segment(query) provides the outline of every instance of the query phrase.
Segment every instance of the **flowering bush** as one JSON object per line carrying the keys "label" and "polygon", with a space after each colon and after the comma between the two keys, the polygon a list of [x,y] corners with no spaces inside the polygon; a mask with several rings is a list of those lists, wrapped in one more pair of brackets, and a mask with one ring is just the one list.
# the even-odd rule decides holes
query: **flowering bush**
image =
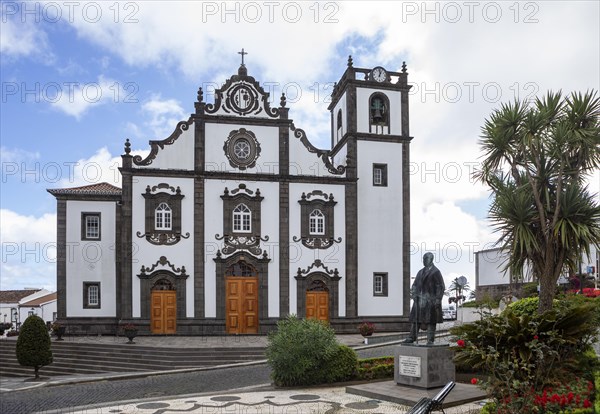
{"label": "flowering bush", "polygon": [[[498,408],[489,412],[517,414],[529,412],[549,413],[558,411],[544,411],[543,402],[552,409],[557,408],[551,404],[580,404],[572,407],[583,408],[594,401],[593,394],[578,392],[579,382],[574,385],[564,380],[580,376],[587,388],[589,376],[597,363],[597,357],[588,355],[589,345],[598,328],[595,304],[576,302],[575,305],[563,305],[541,315],[536,312],[520,312],[510,307],[498,316],[484,315],[480,321],[452,328],[451,333],[459,338],[454,348],[456,365],[468,366],[489,375],[489,380],[477,382],[492,397]],[[571,389],[558,392],[549,394],[548,387],[556,391],[558,383],[570,385]],[[569,392],[574,393],[569,402]]]}
{"label": "flowering bush", "polygon": [[366,336],[371,335],[374,333],[375,329],[375,325],[370,322],[366,321],[361,323],[358,327],[359,331],[362,336]]}

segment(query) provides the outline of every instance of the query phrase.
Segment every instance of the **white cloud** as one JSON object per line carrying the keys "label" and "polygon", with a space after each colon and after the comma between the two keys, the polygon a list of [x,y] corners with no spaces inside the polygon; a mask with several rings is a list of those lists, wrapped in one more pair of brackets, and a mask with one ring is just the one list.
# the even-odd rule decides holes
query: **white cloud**
{"label": "white cloud", "polygon": [[118,82],[100,75],[97,82],[82,83],[78,82],[73,85],[63,89],[58,90],[57,96],[45,97],[50,101],[53,108],[68,115],[80,120],[83,115],[94,106],[102,105],[111,101],[117,101],[120,96],[127,96],[128,92],[123,89],[123,85]]}
{"label": "white cloud", "polygon": [[54,290],[56,286],[55,280],[56,270],[56,214],[45,214],[39,217],[31,216],[25,216],[8,209],[0,209],[0,234],[2,259],[1,264],[0,289],[4,290],[15,289],[21,289],[27,286],[43,288]]}
{"label": "white cloud", "polygon": [[0,25],[2,34],[2,38],[0,42],[0,51],[4,56],[9,61],[23,57],[33,57],[45,64],[50,64],[54,62],[55,58],[50,50],[46,33],[38,26],[32,23],[32,19],[27,19],[23,22],[16,18],[9,18],[3,13]]}
{"label": "white cloud", "polygon": [[0,162],[4,163],[15,162],[26,162],[40,159],[40,152],[33,152],[17,148],[12,149],[4,146],[0,146]]}
{"label": "white cloud", "polygon": [[62,179],[56,187],[61,188],[76,187],[106,182],[119,187],[121,186],[121,176],[118,169],[121,164],[121,156],[112,156],[105,146],[96,151],[96,153],[87,159],[80,159],[74,164],[68,176]]}
{"label": "white cloud", "polygon": [[178,122],[183,120],[187,120],[185,113],[179,102],[173,99],[161,99],[160,95],[155,95],[142,105],[143,112],[150,117],[148,124],[151,130],[154,135],[154,139],[163,139],[169,136],[173,131]]}

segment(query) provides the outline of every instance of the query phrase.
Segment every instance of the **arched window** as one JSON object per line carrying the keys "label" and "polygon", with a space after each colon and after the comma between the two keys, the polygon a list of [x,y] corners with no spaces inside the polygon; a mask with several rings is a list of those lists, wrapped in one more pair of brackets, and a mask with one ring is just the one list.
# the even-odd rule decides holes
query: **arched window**
{"label": "arched window", "polygon": [[251,210],[243,203],[236,206],[233,211],[233,232],[251,232]]}
{"label": "arched window", "polygon": [[325,217],[322,211],[318,209],[314,209],[309,216],[309,234],[314,235],[321,235],[325,234]]}
{"label": "arched window", "polygon": [[337,138],[338,140],[342,138],[343,132],[342,125],[343,127],[342,118],[342,111],[340,108],[337,113],[336,129],[337,133]]}
{"label": "arched window", "polygon": [[386,126],[388,135],[389,133],[389,102],[386,96],[380,93],[374,93],[369,100],[369,112],[370,132],[379,133],[383,133]]}
{"label": "arched window", "polygon": [[155,211],[155,230],[172,230],[172,211],[168,204],[163,202],[158,205]]}

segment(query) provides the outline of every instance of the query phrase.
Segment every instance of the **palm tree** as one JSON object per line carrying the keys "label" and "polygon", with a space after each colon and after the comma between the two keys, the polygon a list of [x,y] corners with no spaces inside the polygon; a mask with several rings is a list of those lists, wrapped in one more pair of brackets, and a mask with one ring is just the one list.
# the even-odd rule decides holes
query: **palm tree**
{"label": "palm tree", "polygon": [[[468,283],[461,284],[458,277],[454,279],[445,293],[446,296],[451,296],[449,299],[449,303],[453,303],[453,302],[458,304],[460,300],[464,300],[467,298],[463,294],[463,292],[469,291],[470,287]],[[454,293],[453,298],[452,293]]]}
{"label": "palm tree", "polygon": [[498,242],[510,254],[505,270],[511,270],[513,275],[522,277],[526,265],[531,267],[534,276],[540,283],[539,312],[551,309],[557,280],[565,266],[574,272],[578,255],[583,252],[589,255],[590,245],[600,245],[600,207],[585,185],[586,178],[600,166],[600,101],[595,90],[584,93],[574,93],[564,98],[558,93],[549,92],[543,99],[537,98],[533,104],[522,102],[504,104],[485,121],[480,142],[484,159],[480,169],[475,173],[476,178],[490,187],[493,194],[489,216],[500,236]]}

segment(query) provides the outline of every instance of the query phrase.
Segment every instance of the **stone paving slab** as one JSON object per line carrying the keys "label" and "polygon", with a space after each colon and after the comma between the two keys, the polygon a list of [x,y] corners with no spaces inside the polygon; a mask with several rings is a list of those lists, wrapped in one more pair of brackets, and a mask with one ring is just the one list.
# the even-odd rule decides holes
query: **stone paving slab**
{"label": "stone paving slab", "polygon": [[[207,395],[195,395],[175,398],[171,399],[167,398],[122,402],[118,404],[99,406],[76,407],[71,409],[70,413],[88,414],[92,412],[99,414],[118,414],[122,413],[151,414],[157,414],[175,412],[198,413],[266,413],[272,414],[287,413],[334,413],[338,414],[351,413],[406,413],[411,407],[386,401],[346,393],[343,387],[329,388],[275,389],[262,389],[251,392],[243,392]],[[479,412],[481,405],[471,404],[446,410],[446,414],[467,414]]]}
{"label": "stone paving slab", "polygon": [[[414,406],[422,397],[433,398],[443,387],[427,389],[399,385],[392,381],[381,381],[383,382],[369,383],[351,386],[346,387],[346,392],[370,398],[383,400],[399,404]],[[452,407],[486,399],[487,395],[478,387],[470,384],[456,383],[455,387],[447,396],[442,404],[443,408]]]}

